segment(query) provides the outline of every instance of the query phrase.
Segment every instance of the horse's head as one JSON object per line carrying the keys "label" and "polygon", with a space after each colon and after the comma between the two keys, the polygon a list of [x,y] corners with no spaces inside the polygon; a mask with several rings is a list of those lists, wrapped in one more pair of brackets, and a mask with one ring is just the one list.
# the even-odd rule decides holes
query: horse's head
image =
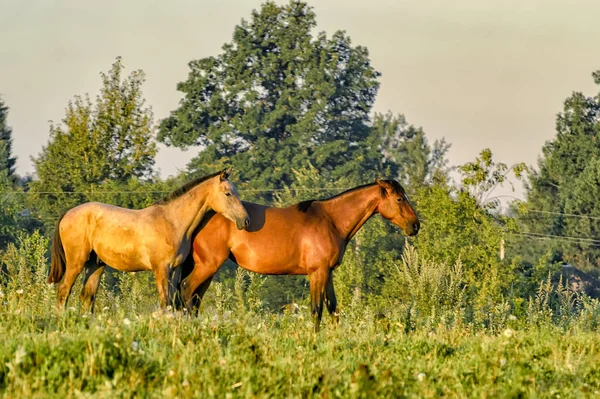
{"label": "horse's head", "polygon": [[239,230],[241,230],[248,227],[250,222],[249,216],[238,195],[237,190],[231,181],[228,180],[230,173],[231,175],[232,168],[221,171],[219,175],[215,178],[214,188],[209,198],[209,205],[213,211],[221,214],[228,219],[234,222]]}
{"label": "horse's head", "polygon": [[402,186],[397,182],[393,180],[376,180],[381,189],[381,199],[378,207],[378,211],[381,216],[403,229],[406,236],[413,236],[417,234],[420,227],[420,223],[416,214],[410,203]]}

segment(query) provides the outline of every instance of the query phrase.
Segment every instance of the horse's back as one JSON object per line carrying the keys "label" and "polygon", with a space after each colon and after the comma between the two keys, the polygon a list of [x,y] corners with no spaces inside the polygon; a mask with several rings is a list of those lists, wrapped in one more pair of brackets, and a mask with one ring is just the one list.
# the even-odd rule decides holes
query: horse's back
{"label": "horse's back", "polygon": [[320,207],[316,202],[303,211],[299,210],[296,205],[283,208],[266,206],[252,203],[244,202],[244,206],[250,217],[250,225],[248,230],[238,230],[233,223],[219,214],[213,215],[203,228],[199,230],[194,240],[194,250],[199,259],[205,259],[223,251],[231,252],[238,265],[252,271],[265,274],[306,274],[307,269],[305,263],[306,253],[312,252],[312,248],[330,246],[330,226],[328,221],[320,212]]}
{"label": "horse's back", "polygon": [[247,230],[238,230],[230,220],[219,214],[214,214],[198,233],[200,236],[207,236],[215,233],[219,231],[227,230],[229,234],[236,236],[242,235],[243,236],[257,238],[265,235],[270,236],[276,234],[281,238],[289,235],[291,233],[306,228],[314,231],[315,225],[327,223],[327,220],[320,211],[318,203],[311,204],[307,209],[299,210],[297,204],[287,207],[273,207],[242,201],[249,215],[250,219],[250,224]]}

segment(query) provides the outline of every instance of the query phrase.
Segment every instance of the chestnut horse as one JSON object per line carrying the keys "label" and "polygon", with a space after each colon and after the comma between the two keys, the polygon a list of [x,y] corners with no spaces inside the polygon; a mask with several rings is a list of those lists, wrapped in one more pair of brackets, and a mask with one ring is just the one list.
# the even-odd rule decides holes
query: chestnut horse
{"label": "chestnut horse", "polygon": [[85,274],[81,298],[85,310],[93,311],[95,296],[105,265],[121,271],[134,272],[148,270],[154,271],[162,308],[172,300],[181,275],[181,263],[190,253],[192,234],[206,213],[211,210],[220,214],[240,230],[249,225],[249,217],[239,198],[235,186],[228,180],[231,168],[189,182],[170,194],[166,199],[143,209],[133,210],[97,202],[84,203],[69,210],[58,220],[51,249],[51,268],[47,283],[60,283],[58,289],[58,308],[65,306],[76,278],[85,268]]}
{"label": "chestnut horse", "polygon": [[228,258],[243,268],[256,273],[274,275],[309,275],[311,302],[316,332],[318,332],[325,300],[328,310],[337,322],[337,305],[333,283],[332,272],[341,263],[347,244],[368,219],[376,213],[403,229],[406,235],[411,236],[417,234],[420,224],[402,186],[394,180],[378,180],[374,183],[356,187],[326,200],[318,201],[310,200],[285,208],[275,208],[247,202],[243,203],[252,220],[246,231],[237,231],[227,219],[219,215],[208,216],[201,224],[193,239],[193,251],[183,263],[180,291],[182,303],[191,311],[197,311],[203,296],[216,272]]}

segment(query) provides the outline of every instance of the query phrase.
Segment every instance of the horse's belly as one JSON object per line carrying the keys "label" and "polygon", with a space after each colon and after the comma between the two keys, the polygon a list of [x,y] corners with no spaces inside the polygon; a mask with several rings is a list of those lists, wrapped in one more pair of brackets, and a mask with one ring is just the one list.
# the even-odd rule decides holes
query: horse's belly
{"label": "horse's belly", "polygon": [[299,266],[297,257],[290,256],[286,256],[286,254],[280,254],[273,256],[273,254],[259,254],[248,251],[244,252],[238,251],[232,251],[236,263],[245,269],[259,274],[280,275],[306,274],[305,270]]}
{"label": "horse's belly", "polygon": [[245,269],[256,273],[268,275],[305,275],[307,274],[305,269],[300,267],[297,265],[267,264],[252,264],[248,265],[238,264]]}
{"label": "horse's belly", "polygon": [[112,268],[122,271],[136,271],[151,270],[147,257],[144,254],[144,250],[138,246],[134,240],[124,240],[115,242],[111,240],[100,240],[98,239],[94,241],[93,249],[101,260]]}

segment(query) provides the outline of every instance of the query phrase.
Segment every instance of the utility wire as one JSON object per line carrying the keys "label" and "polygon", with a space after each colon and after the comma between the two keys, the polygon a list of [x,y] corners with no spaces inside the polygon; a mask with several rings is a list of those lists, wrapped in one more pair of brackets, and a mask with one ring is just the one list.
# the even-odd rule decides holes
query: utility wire
{"label": "utility wire", "polygon": [[[37,194],[48,194],[46,195],[55,194],[88,194],[86,195],[95,194],[167,194],[172,192],[174,190],[164,191],[114,191],[110,190],[104,191],[97,191],[92,191],[6,191],[0,194],[13,195],[11,194],[19,195],[28,194],[26,195]],[[324,187],[322,188],[303,188],[263,189],[238,189],[239,192],[279,192],[292,191],[296,192],[301,191],[320,191],[343,190],[349,190],[355,187]]]}
{"label": "utility wire", "polygon": [[519,233],[515,232],[511,232],[508,234],[517,235],[535,237],[544,238],[548,238],[566,240],[596,244],[600,245],[600,240],[595,238],[587,237],[566,236],[562,235],[557,235],[547,234],[528,232],[523,232]]}
{"label": "utility wire", "polygon": [[526,211],[528,212],[555,215],[560,216],[575,217],[591,219],[596,220],[600,220],[600,217],[586,215],[567,213],[548,211],[531,209]]}

